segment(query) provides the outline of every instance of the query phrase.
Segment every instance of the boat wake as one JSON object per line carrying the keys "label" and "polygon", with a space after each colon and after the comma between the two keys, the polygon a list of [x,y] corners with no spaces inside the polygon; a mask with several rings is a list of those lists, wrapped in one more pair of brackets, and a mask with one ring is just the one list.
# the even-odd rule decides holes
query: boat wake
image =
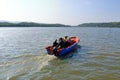
{"label": "boat wake", "polygon": [[45,66],[49,64],[49,60],[50,61],[56,58],[54,55],[43,55],[36,58],[40,60],[39,64],[38,68],[39,66],[39,69],[41,69]]}
{"label": "boat wake", "polygon": [[[0,72],[2,72],[1,75],[3,77],[0,77],[4,80],[11,80],[15,79],[14,80],[19,79],[27,79],[25,80],[29,79],[27,78],[34,74],[41,71],[41,69],[48,65],[49,65],[49,61],[50,61],[56,58],[55,56],[47,55],[48,54],[41,55],[37,56],[39,55],[27,54],[29,55],[24,54],[26,55],[22,55],[14,57],[10,59],[12,61],[8,61],[3,64],[2,64]],[[23,77],[21,78],[21,76],[25,76]],[[7,75],[4,75],[5,74]]]}

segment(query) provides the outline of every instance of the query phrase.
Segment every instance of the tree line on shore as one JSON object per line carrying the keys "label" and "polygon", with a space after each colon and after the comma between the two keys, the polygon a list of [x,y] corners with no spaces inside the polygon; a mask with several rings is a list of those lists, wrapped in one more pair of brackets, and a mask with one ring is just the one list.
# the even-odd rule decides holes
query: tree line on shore
{"label": "tree line on shore", "polygon": [[84,23],[77,26],[81,27],[120,27],[120,22],[111,22],[107,23]]}
{"label": "tree line on shore", "polygon": [[[5,22],[0,22],[0,27],[72,27],[71,25],[57,24],[48,24],[42,23],[28,22],[21,22],[17,23]],[[80,24],[76,26],[73,27],[77,27],[120,27],[120,22],[110,22],[106,23],[86,23]]]}
{"label": "tree line on shore", "polygon": [[69,27],[69,25],[59,24],[46,24],[42,23],[28,22],[22,22],[16,23],[4,22],[0,22],[0,27]]}

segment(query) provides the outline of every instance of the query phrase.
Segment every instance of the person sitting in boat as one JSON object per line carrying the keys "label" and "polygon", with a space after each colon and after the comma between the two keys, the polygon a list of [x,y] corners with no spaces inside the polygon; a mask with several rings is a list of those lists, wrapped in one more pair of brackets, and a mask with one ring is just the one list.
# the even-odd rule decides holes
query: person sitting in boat
{"label": "person sitting in boat", "polygon": [[64,38],[59,38],[58,48],[65,48],[65,43],[63,39]]}
{"label": "person sitting in boat", "polygon": [[63,38],[59,38],[59,40],[58,44],[56,39],[53,43],[53,48],[52,48],[54,56],[55,54],[56,56],[58,52],[57,51],[58,48],[65,48],[65,44]]}
{"label": "person sitting in boat", "polygon": [[69,36],[65,36],[64,39],[64,43],[65,45],[63,46],[68,47],[70,44],[68,37]]}
{"label": "person sitting in boat", "polygon": [[66,36],[62,39],[64,39],[64,41],[68,41],[68,36]]}
{"label": "person sitting in boat", "polygon": [[53,42],[52,48],[53,46],[52,51],[53,49],[53,54],[57,55],[56,54],[57,52],[57,48],[58,44],[57,39]]}
{"label": "person sitting in boat", "polygon": [[56,47],[58,45],[57,38],[53,43],[53,47]]}

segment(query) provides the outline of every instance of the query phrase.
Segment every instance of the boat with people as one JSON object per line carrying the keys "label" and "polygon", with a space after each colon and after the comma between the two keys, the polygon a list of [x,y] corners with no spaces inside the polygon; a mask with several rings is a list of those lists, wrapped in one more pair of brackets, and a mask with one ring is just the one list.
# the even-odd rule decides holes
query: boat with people
{"label": "boat with people", "polygon": [[57,38],[53,43],[53,45],[49,46],[46,47],[47,53],[50,55],[54,55],[58,57],[62,56],[74,50],[78,43],[79,43],[80,40],[81,39],[75,36],[69,37],[69,40],[68,38],[67,40],[68,36],[65,36],[65,38],[59,38],[59,42],[57,42]]}

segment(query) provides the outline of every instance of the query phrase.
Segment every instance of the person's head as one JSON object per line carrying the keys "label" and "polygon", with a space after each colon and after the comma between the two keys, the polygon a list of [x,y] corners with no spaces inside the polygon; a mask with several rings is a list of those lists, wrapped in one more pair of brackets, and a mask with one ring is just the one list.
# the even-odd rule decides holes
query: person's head
{"label": "person's head", "polygon": [[66,39],[69,37],[67,36],[63,37]]}
{"label": "person's head", "polygon": [[57,42],[57,39],[54,41]]}
{"label": "person's head", "polygon": [[64,38],[59,38],[59,41],[62,41],[63,39]]}

